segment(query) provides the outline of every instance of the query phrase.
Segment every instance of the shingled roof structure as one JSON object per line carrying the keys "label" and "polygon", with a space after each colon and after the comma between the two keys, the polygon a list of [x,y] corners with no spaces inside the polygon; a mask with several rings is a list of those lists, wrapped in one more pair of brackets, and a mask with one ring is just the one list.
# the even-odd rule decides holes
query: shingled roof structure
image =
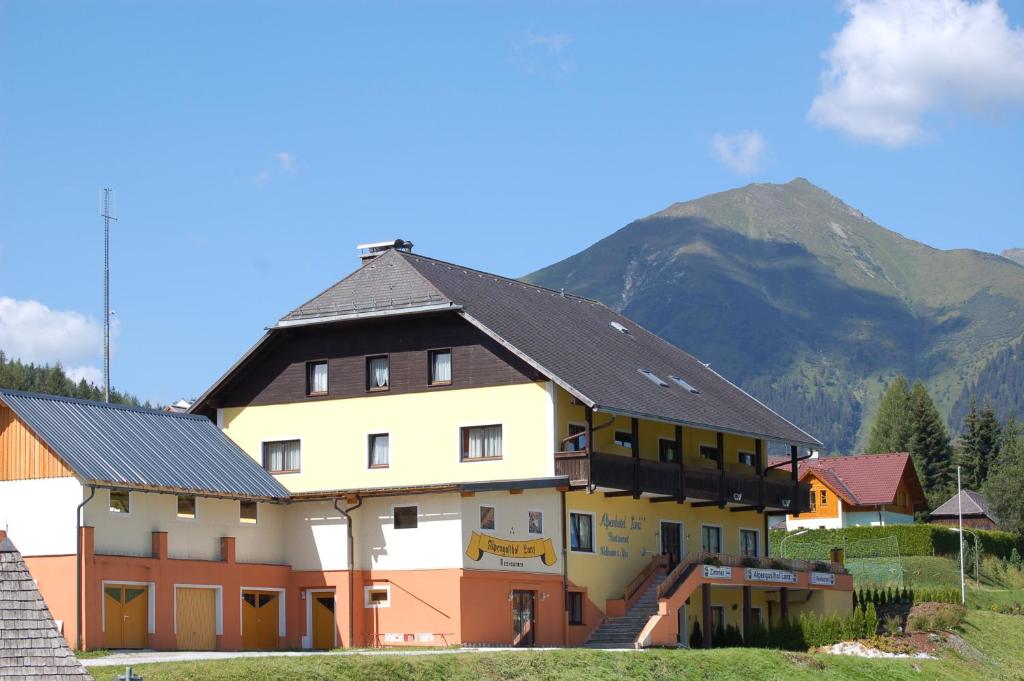
{"label": "shingled roof structure", "polygon": [[38,590],[23,558],[9,538],[4,538],[0,543],[0,679],[82,680],[91,678],[69,648],[63,636],[58,630],[49,610]]}
{"label": "shingled roof structure", "polygon": [[799,463],[799,480],[805,480],[807,476],[813,474],[830,487],[845,503],[855,506],[873,506],[894,504],[901,480],[906,482],[915,510],[926,510],[927,502],[910,455],[906,453],[867,454],[866,455],[815,457]]}
{"label": "shingled roof structure", "polygon": [[959,495],[961,500],[958,505],[958,495],[955,495],[935,509],[930,515],[930,519],[945,518],[957,518],[960,513],[959,509],[962,505],[962,516],[967,517],[986,517],[998,526],[999,519],[992,510],[984,496],[974,491],[967,489],[962,489]]}
{"label": "shingled roof structure", "polygon": [[66,464],[84,484],[177,490],[242,498],[285,498],[288,491],[205,417],[47,395],[0,389],[0,400]]}
{"label": "shingled roof structure", "polygon": [[248,358],[275,335],[291,328],[381,316],[434,313],[457,314],[597,412],[662,421],[775,440],[794,445],[821,446],[817,440],[690,355],[599,302],[400,250],[389,250],[283,317],[248,354],[194,404],[192,410],[202,412],[208,399],[239,370]]}

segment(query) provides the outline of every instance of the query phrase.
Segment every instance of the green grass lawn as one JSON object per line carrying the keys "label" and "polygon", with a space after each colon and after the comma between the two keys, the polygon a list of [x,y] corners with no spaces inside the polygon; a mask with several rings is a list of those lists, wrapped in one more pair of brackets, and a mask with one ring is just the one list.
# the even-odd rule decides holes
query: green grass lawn
{"label": "green grass lawn", "polygon": [[[1020,571],[1000,569],[994,561],[987,561],[981,564],[979,572],[979,582],[975,582],[973,565],[968,571],[967,588],[967,606],[986,609],[996,605],[1014,603],[1024,603],[1024,575]],[[947,587],[959,589],[960,585],[959,561],[941,557],[907,556],[902,559],[905,579],[909,587]]]}
{"label": "green grass lawn", "polygon": [[[1024,617],[971,610],[962,628],[963,638],[980,652],[980,659],[946,650],[938,660],[879,660],[749,649],[689,650],[653,650],[635,654],[582,650],[407,656],[315,656],[296,658],[255,658],[206,662],[142,665],[134,669],[147,681],[196,680],[224,681],[229,679],[302,681],[328,679],[359,681],[375,679],[453,681],[554,679],[582,681],[591,679],[656,681],[675,679],[719,681],[764,680],[822,681],[985,680],[995,679],[1024,681]],[[95,667],[90,670],[98,681],[112,681],[123,668]]]}

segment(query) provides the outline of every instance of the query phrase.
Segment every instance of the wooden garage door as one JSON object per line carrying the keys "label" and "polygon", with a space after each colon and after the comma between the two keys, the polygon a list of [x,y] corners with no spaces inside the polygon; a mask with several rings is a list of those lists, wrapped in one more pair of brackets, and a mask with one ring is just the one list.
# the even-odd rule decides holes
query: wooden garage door
{"label": "wooden garage door", "polygon": [[129,585],[107,584],[104,588],[104,646],[109,649],[136,649],[148,647],[148,587],[144,585]]}
{"label": "wooden garage door", "polygon": [[312,592],[311,597],[313,636],[312,648],[317,649],[331,649],[335,647],[335,598],[333,593],[322,593]]}
{"label": "wooden garage door", "polygon": [[177,588],[177,649],[182,650],[216,650],[216,590],[208,588]]}
{"label": "wooden garage door", "polygon": [[270,650],[278,648],[279,613],[280,602],[279,593],[271,591],[242,591],[242,636],[243,648],[249,650]]}

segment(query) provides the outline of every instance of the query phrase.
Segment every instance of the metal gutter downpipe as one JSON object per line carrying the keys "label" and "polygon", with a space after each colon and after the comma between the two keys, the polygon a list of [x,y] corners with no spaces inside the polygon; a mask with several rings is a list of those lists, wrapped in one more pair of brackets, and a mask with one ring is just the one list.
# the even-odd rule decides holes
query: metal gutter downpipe
{"label": "metal gutter downpipe", "polygon": [[355,571],[354,558],[354,535],[352,523],[351,512],[361,507],[363,501],[362,497],[357,495],[355,504],[343,510],[339,505],[340,499],[335,499],[333,503],[335,509],[346,519],[348,546],[348,601],[349,647],[355,647],[354,633],[354,575]]}
{"label": "metal gutter downpipe", "polygon": [[76,507],[76,649],[81,651],[83,647],[82,620],[82,538],[81,534],[82,524],[82,510],[87,503],[92,500],[95,495],[96,489],[94,485],[89,487],[90,492],[88,497]]}

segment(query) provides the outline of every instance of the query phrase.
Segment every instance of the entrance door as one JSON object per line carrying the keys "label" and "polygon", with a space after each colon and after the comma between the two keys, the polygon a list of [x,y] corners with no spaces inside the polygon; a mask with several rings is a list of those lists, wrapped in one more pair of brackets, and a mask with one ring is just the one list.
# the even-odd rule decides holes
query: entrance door
{"label": "entrance door", "polygon": [[148,587],[144,585],[120,585],[110,584],[104,586],[104,647],[111,649],[139,649],[148,647]]}
{"label": "entrance door", "polygon": [[513,616],[514,638],[513,645],[520,647],[529,647],[534,645],[535,639],[535,592],[524,590],[513,590]]}
{"label": "entrance door", "polygon": [[271,591],[242,591],[242,640],[243,648],[249,650],[272,650],[278,648],[279,599],[279,593]]}
{"label": "entrance door", "polygon": [[209,588],[177,588],[176,593],[176,605],[177,649],[182,650],[216,650],[216,604],[217,590]]}
{"label": "entrance door", "polygon": [[682,523],[675,522],[661,521],[661,552],[668,555],[669,567],[670,570],[680,563],[682,557],[683,529]]}
{"label": "entrance door", "polygon": [[312,645],[314,649],[326,650],[333,649],[336,645],[335,633],[336,629],[335,618],[335,599],[334,594],[320,593],[313,592],[311,596],[312,618]]}

